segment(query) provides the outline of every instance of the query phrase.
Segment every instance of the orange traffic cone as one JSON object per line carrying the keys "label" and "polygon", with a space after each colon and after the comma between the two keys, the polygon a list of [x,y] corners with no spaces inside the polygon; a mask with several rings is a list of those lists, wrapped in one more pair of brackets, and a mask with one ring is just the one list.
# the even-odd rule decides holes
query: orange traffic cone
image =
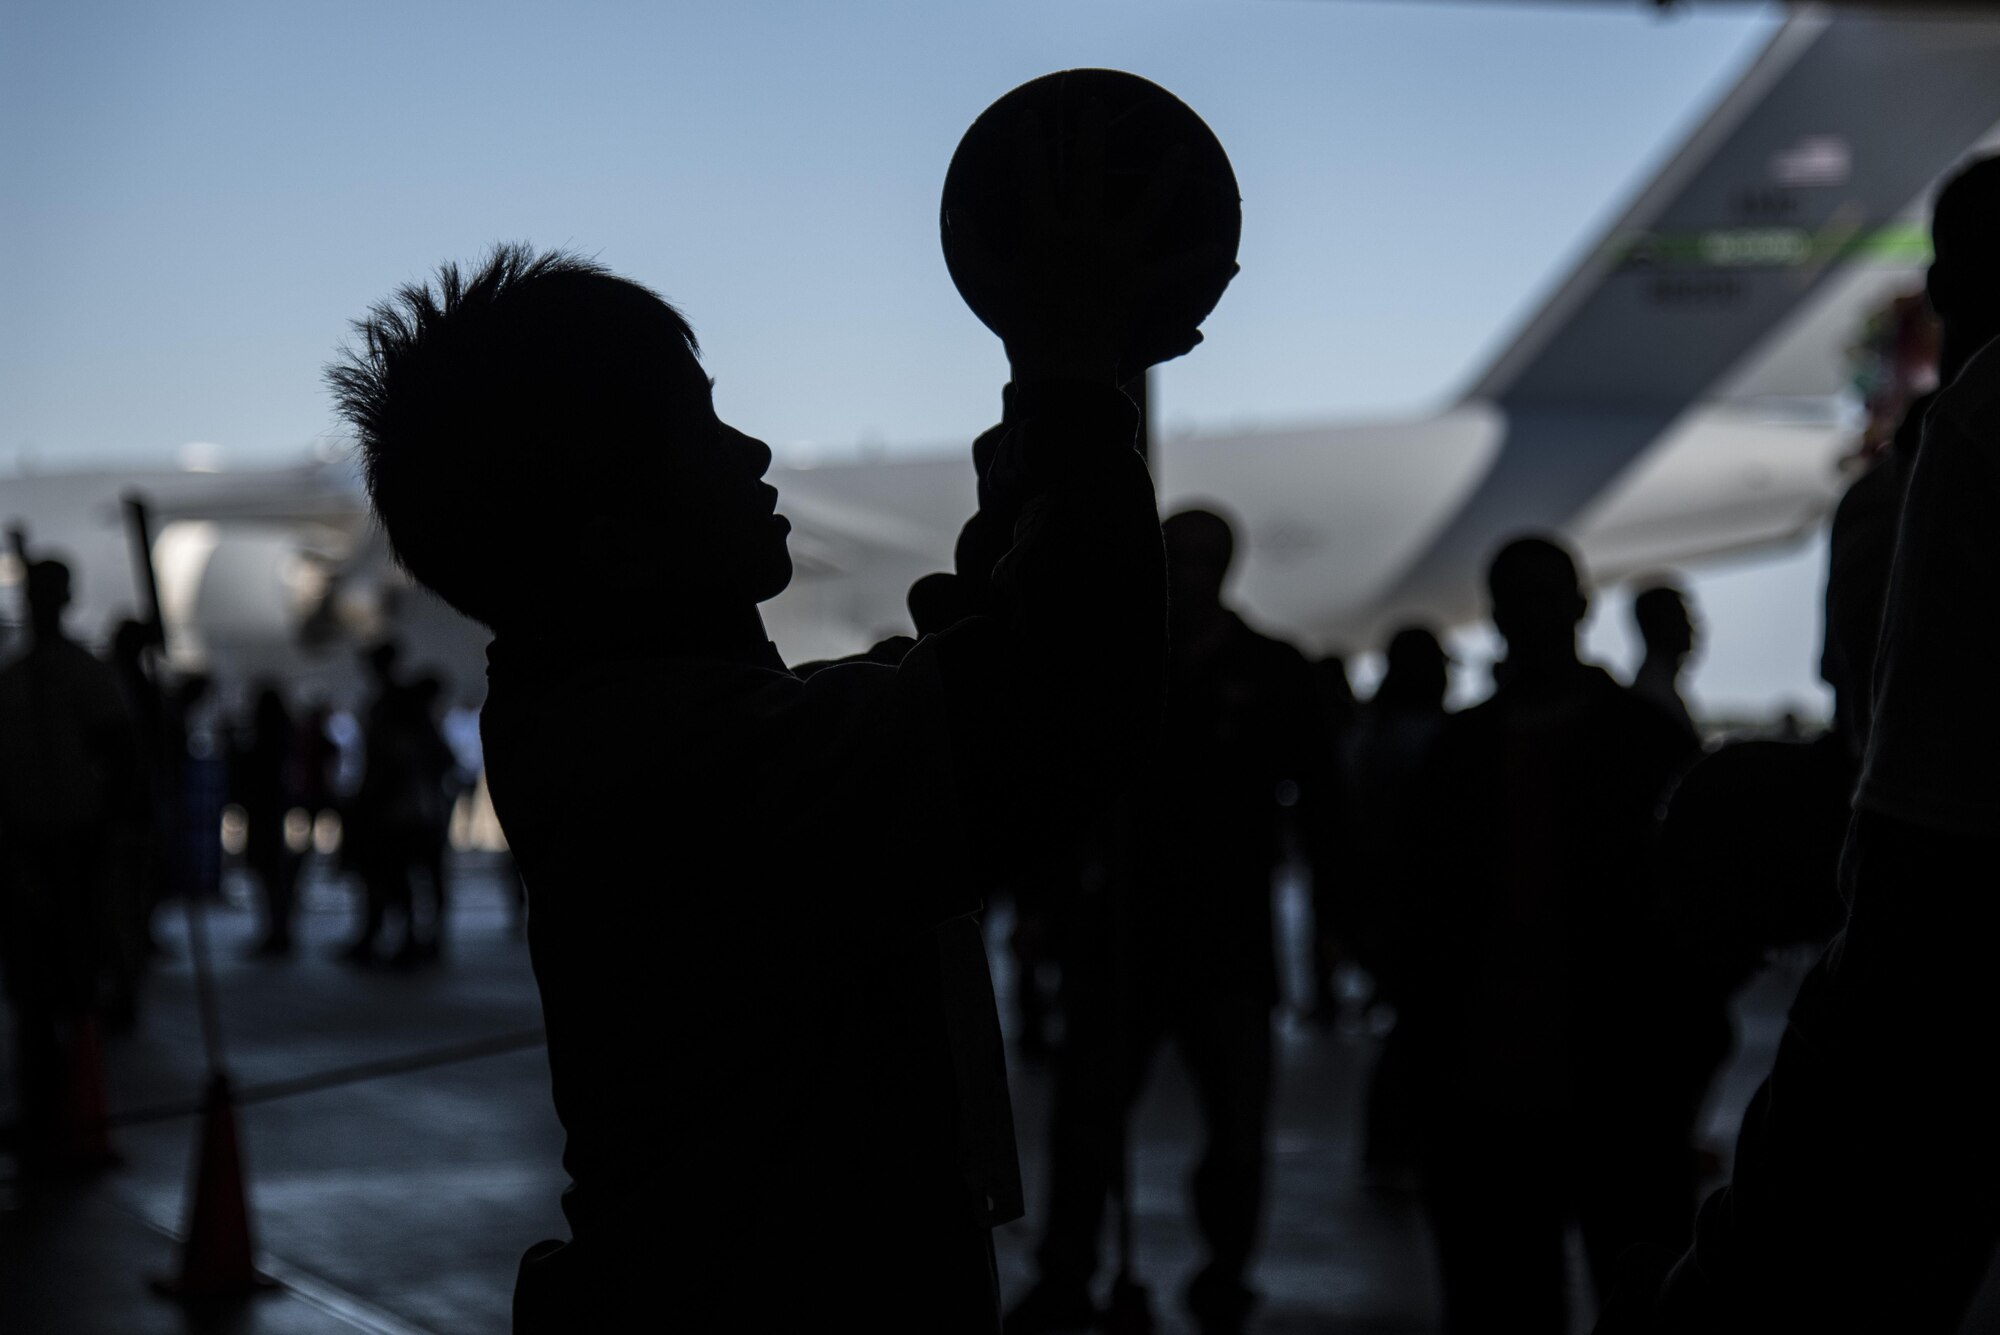
{"label": "orange traffic cone", "polygon": [[255,1270],[249,1212],[229,1077],[218,1072],[207,1089],[179,1276],[154,1283],[158,1291],[186,1302],[242,1297],[272,1286],[273,1281]]}
{"label": "orange traffic cone", "polygon": [[93,1169],[114,1165],[122,1160],[110,1144],[107,1121],[108,1109],[104,1056],[101,1030],[95,1018],[86,1016],[76,1021],[71,1034],[65,1119],[59,1149],[65,1164],[72,1168]]}

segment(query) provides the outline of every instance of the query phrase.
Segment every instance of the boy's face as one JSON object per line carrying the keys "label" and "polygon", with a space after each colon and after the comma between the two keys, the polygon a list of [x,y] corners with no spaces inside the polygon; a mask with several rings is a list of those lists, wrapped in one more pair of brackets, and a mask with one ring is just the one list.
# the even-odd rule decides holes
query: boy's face
{"label": "boy's face", "polygon": [[659,406],[660,524],[654,536],[666,564],[661,574],[684,593],[725,602],[762,602],[781,592],[791,582],[792,566],[786,543],[790,522],[776,512],[777,490],[762,480],[773,459],[768,446],[722,422],[714,410],[711,383],[694,356],[677,336],[662,354]]}

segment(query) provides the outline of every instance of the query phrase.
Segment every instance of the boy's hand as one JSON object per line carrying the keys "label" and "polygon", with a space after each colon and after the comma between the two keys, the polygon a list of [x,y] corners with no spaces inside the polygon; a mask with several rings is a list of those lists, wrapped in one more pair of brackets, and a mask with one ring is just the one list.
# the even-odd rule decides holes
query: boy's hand
{"label": "boy's hand", "polygon": [[1016,185],[1023,202],[1021,233],[1010,255],[981,233],[981,220],[969,211],[956,209],[945,217],[954,246],[963,247],[994,279],[994,307],[981,313],[1003,339],[1016,380],[1072,378],[1122,385],[1153,365],[1190,351],[1203,337],[1193,325],[1177,326],[1155,314],[1163,295],[1184,284],[1236,268],[1225,246],[1210,246],[1159,256],[1153,243],[1161,220],[1188,184],[1187,147],[1176,144],[1140,199],[1122,216],[1112,217],[1105,203],[1105,111],[1100,99],[1086,102],[1072,151],[1051,163],[1043,121],[1030,110],[1015,125],[1014,164]]}

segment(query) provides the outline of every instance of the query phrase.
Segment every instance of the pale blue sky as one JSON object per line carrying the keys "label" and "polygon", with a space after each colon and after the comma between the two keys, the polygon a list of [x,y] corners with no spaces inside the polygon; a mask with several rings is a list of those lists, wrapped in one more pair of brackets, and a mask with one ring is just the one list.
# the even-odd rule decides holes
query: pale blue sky
{"label": "pale blue sky", "polygon": [[[574,247],[656,287],[686,310],[701,335],[724,415],[772,441],[926,449],[963,440],[990,420],[1004,370],[997,345],[955,297],[937,249],[936,194],[956,137],[1006,88],[1056,67],[1115,64],[1163,82],[1203,113],[1232,153],[1246,202],[1241,276],[1208,327],[1210,344],[1164,374],[1161,409],[1169,429],[1401,414],[1442,402],[1470,377],[1760,46],[1776,14],[1743,7],[1661,19],[1634,5],[1550,6],[1334,0],[799,0],[793,3],[52,3],[6,6],[0,39],[0,469],[27,453],[44,469],[107,460],[168,463],[188,441],[211,442],[230,466],[294,459],[334,425],[318,372],[352,316],[397,284],[503,238]],[[1814,596],[1808,569],[1723,585],[1715,630],[1769,638],[1772,608]],[[1813,646],[1768,644],[1716,676],[1731,700],[1806,688]]]}
{"label": "pale blue sky", "polygon": [[167,456],[188,440],[214,441],[237,464],[293,454],[333,424],[316,374],[349,318],[396,283],[504,238],[573,246],[655,286],[686,309],[702,335],[728,413],[774,441],[944,443],[988,420],[1002,361],[948,284],[936,240],[936,193],[956,138],[983,105],[1022,80],[1064,65],[1114,64],[1162,81],[1201,111],[1232,151],[1245,198],[1243,273],[1210,326],[1210,346],[1167,374],[1165,411],[1205,425],[1370,414],[1424,407],[1461,384],[1756,48],[1772,20],[1744,12],[1661,20],[1626,7],[1278,0],[957,0],[953,3],[380,4],[320,3],[10,5],[0,98],[6,322],[0,337],[0,456],[30,447],[45,459]]}

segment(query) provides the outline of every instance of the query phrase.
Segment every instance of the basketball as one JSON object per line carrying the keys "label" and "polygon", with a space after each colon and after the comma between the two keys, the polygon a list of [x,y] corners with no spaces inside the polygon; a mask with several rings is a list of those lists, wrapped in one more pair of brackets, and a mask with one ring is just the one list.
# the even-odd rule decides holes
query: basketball
{"label": "basketball", "polygon": [[[1142,302],[1141,320],[1155,327],[1194,329],[1211,313],[1232,276],[1242,220],[1237,182],[1222,144],[1195,112],[1166,90],[1139,76],[1115,70],[1077,69],[1048,74],[1015,88],[988,107],[965,133],[946,172],[941,209],[941,231],[946,262],[956,288],[971,310],[1004,341],[1008,339],[999,285],[1010,280],[1002,264],[1018,255],[1030,202],[1023,188],[1024,167],[1060,181],[1073,173],[1088,107],[1102,127],[1101,180],[1096,182],[1106,223],[1115,223],[1146,207],[1158,210],[1143,234],[1147,260],[1166,261],[1206,247],[1214,261],[1181,269]],[[1170,197],[1156,198],[1166,175],[1179,177]]]}

